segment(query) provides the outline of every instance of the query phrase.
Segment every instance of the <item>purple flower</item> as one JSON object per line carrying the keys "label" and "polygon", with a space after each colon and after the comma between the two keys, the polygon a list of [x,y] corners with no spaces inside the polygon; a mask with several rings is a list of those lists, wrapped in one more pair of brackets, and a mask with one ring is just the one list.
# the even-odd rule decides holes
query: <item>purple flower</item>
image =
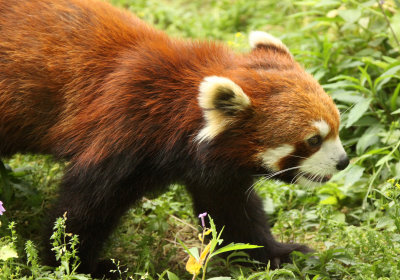
{"label": "purple flower", "polygon": [[4,202],[0,201],[0,215],[1,215],[6,211],[4,207],[3,208],[3,203]]}
{"label": "purple flower", "polygon": [[204,217],[208,216],[207,215],[207,212],[205,212],[203,213],[198,216],[201,220],[202,227],[204,228],[205,226]]}

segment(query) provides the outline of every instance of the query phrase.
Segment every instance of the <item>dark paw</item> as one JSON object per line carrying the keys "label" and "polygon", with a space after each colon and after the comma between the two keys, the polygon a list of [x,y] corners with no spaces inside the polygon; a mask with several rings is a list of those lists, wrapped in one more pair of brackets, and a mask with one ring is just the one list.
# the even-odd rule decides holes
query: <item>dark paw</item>
{"label": "dark paw", "polygon": [[270,259],[270,267],[273,269],[279,268],[283,263],[290,263],[292,262],[291,253],[295,251],[300,252],[304,254],[306,254],[314,252],[314,250],[310,248],[305,245],[299,244],[293,244],[277,243],[273,250],[273,255]]}
{"label": "dark paw", "polygon": [[91,274],[93,278],[106,279],[111,279],[109,280],[117,279],[121,279],[125,274],[125,267],[121,266],[117,266],[118,261],[116,259],[114,262],[111,260],[101,260],[97,265],[95,271],[91,273]]}

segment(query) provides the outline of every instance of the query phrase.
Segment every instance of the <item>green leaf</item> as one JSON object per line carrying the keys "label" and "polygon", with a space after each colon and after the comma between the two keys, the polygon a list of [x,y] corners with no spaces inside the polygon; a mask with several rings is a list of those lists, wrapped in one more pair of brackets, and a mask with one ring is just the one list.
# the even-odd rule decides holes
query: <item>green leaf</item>
{"label": "green leaf", "polygon": [[275,209],[275,207],[273,199],[270,197],[266,197],[264,201],[264,211],[268,214],[273,214]]}
{"label": "green leaf", "polygon": [[350,9],[346,10],[340,10],[338,13],[340,17],[348,23],[354,23],[358,21],[358,20],[361,16],[362,15],[361,10],[357,9]]}
{"label": "green leaf", "polygon": [[391,113],[392,115],[396,114],[400,114],[400,109],[398,109],[396,110]]}
{"label": "green leaf", "polygon": [[331,219],[335,221],[340,224],[345,224],[345,214],[339,212],[335,213],[335,214],[331,216]]}
{"label": "green leaf", "polygon": [[374,144],[379,142],[379,140],[378,133],[382,131],[382,127],[379,125],[376,125],[369,127],[360,138],[357,143],[356,148],[356,150],[358,155],[362,155],[368,147]]}
{"label": "green leaf", "polygon": [[199,257],[199,252],[198,248],[194,247],[190,249],[189,248],[190,255],[191,255],[197,260],[199,260],[200,256]]}
{"label": "green leaf", "polygon": [[336,197],[334,196],[329,196],[329,197],[324,199],[319,202],[319,204],[324,205],[337,205],[338,203],[338,201]]}
{"label": "green leaf", "polygon": [[[391,110],[395,110],[396,106],[397,108],[398,97],[400,90],[400,83],[399,83],[394,91],[392,96],[390,100],[390,104]],[[400,109],[399,109],[394,112],[392,112],[392,114],[396,114],[395,112],[398,112]]]}
{"label": "green leaf", "polygon": [[291,278],[292,279],[296,279],[296,275],[291,271],[290,270],[281,268],[282,269],[278,269],[271,272],[271,279],[278,279],[282,279],[282,277],[277,277],[275,278],[275,276],[287,276]]}
{"label": "green leaf", "polygon": [[15,249],[9,244],[7,245],[5,245],[0,248],[0,260],[6,261],[7,260],[11,258],[18,258],[18,255]]}
{"label": "green leaf", "polygon": [[400,67],[399,63],[395,63],[391,65],[388,70],[381,74],[374,82],[374,87],[376,91],[377,91],[381,90],[383,86],[391,80],[391,78],[395,78],[400,79],[400,78],[398,75],[400,72]]}
{"label": "green leaf", "polygon": [[347,121],[346,126],[346,128],[350,127],[352,125],[363,116],[363,114],[367,111],[372,100],[371,98],[367,98],[369,99],[365,99],[358,103],[350,110]]}
{"label": "green leaf", "polygon": [[197,254],[197,258],[195,257],[196,256],[192,254],[191,249],[188,249],[188,248],[178,237],[177,240],[184,249],[186,252],[188,254],[197,259],[197,261],[199,257],[198,256],[198,251]]}
{"label": "green leaf", "polygon": [[226,252],[238,250],[251,249],[260,248],[264,246],[250,245],[252,244],[235,243],[231,243],[219,249],[210,255],[213,256]]}
{"label": "green leaf", "polygon": [[167,275],[169,280],[179,280],[179,277],[175,274],[169,271],[167,271]]}
{"label": "green leaf", "polygon": [[338,90],[331,91],[331,95],[333,99],[337,101],[341,101],[346,103],[350,103],[354,104],[360,102],[364,98],[360,96],[358,91],[349,91],[340,89]]}
{"label": "green leaf", "polygon": [[396,228],[394,224],[394,220],[386,216],[379,218],[377,225],[376,226],[377,229],[381,229],[385,228],[387,230],[394,230]]}
{"label": "green leaf", "polygon": [[213,220],[209,214],[208,216],[209,220],[211,229],[212,231],[212,235],[213,239],[217,239],[217,235],[215,223],[214,224]]}
{"label": "green leaf", "polygon": [[[92,278],[89,278],[84,275],[75,275],[71,276],[74,277],[71,279],[82,280],[89,280]],[[40,280],[42,279],[41,277]]]}
{"label": "green leaf", "polygon": [[[389,40],[389,42],[393,48],[395,48],[399,47],[398,45],[398,41],[400,37],[400,31],[399,33],[400,27],[400,13],[396,12],[390,19],[392,28],[395,34],[391,33],[393,32],[388,32]],[[397,0],[396,1],[397,6],[399,2],[398,0]],[[397,37],[397,40],[394,38]]]}
{"label": "green leaf", "polygon": [[390,153],[381,158],[380,159],[376,164],[375,166],[379,167],[380,166],[396,158],[393,157],[393,153],[397,151],[397,150],[400,145],[400,141],[398,141],[396,145],[393,148]]}
{"label": "green leaf", "polygon": [[217,244],[222,242],[222,239],[220,238],[224,228],[224,226],[221,230],[217,236],[217,233],[215,223],[214,224],[213,220],[210,215],[208,215],[210,223],[210,225],[212,232],[212,237],[210,251],[210,255],[213,253],[217,245]]}
{"label": "green leaf", "polygon": [[352,165],[350,168],[346,169],[345,184],[347,186],[351,186],[361,178],[364,172],[365,168],[357,165]]}

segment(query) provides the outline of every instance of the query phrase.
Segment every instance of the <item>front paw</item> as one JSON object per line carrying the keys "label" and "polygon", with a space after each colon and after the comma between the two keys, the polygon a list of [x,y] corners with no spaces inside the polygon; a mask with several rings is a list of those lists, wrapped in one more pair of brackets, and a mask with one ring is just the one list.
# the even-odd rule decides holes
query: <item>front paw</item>
{"label": "front paw", "polygon": [[282,243],[278,243],[272,248],[270,255],[270,267],[273,269],[279,268],[283,263],[290,263],[292,262],[291,253],[295,251],[300,252],[304,254],[308,254],[314,252],[314,250],[305,245],[301,244],[292,244]]}

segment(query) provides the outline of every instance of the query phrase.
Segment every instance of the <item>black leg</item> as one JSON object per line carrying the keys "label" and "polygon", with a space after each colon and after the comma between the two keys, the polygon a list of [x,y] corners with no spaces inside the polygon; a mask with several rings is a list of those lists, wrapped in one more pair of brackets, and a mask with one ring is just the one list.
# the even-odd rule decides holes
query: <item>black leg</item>
{"label": "black leg", "polygon": [[246,188],[231,186],[222,186],[205,186],[188,189],[192,193],[196,214],[207,212],[213,219],[219,231],[224,226],[224,231],[222,235],[225,245],[232,242],[239,243],[249,243],[255,245],[260,245],[264,248],[250,250],[246,251],[252,258],[263,263],[271,262],[271,267],[275,268],[284,262],[290,262],[290,252],[295,251],[306,253],[313,251],[306,246],[298,244],[286,244],[277,242],[272,235],[268,223],[267,215],[263,210],[261,199],[254,192],[246,193]]}
{"label": "black leg", "polygon": [[[104,242],[117,224],[120,218],[133,202],[139,199],[143,194],[143,188],[135,188],[133,183],[137,184],[139,180],[134,180],[131,173],[127,172],[123,172],[114,166],[95,166],[84,169],[74,166],[67,171],[64,177],[61,185],[58,199],[55,203],[51,212],[46,234],[45,235],[46,257],[45,262],[49,265],[57,265],[49,240],[54,222],[57,217],[61,217],[65,212],[67,213],[66,232],[79,235],[79,256],[81,263],[79,271],[86,273],[91,273],[97,276],[96,270],[102,270],[102,267],[97,267],[97,258]],[[139,183],[143,183],[142,179]]]}

